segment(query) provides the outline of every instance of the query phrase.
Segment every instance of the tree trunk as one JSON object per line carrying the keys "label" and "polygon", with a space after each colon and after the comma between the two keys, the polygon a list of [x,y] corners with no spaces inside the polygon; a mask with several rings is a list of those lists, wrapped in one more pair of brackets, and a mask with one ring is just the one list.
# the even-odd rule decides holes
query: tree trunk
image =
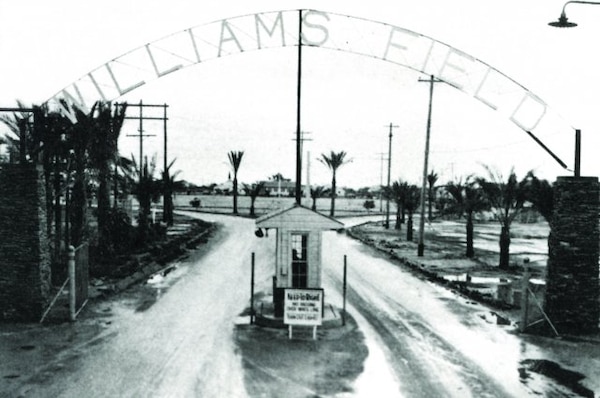
{"label": "tree trunk", "polygon": [[251,217],[255,216],[255,203],[256,197],[251,197],[250,215]]}
{"label": "tree trunk", "polygon": [[317,198],[315,197],[313,197],[312,206],[312,210],[315,211],[316,211],[317,207],[316,208]]}
{"label": "tree trunk", "polygon": [[[50,210],[53,206],[52,200],[54,191],[52,188],[51,175],[51,166],[50,162],[49,155],[45,154],[43,156],[44,181],[45,189],[46,195],[45,193],[46,208],[48,209],[46,212],[46,230],[49,240],[54,236],[53,224],[54,220],[54,213]],[[52,261],[57,261],[59,260],[53,257]]]}
{"label": "tree trunk", "polygon": [[174,222],[174,217],[173,213],[174,211],[173,196],[171,188],[167,188],[164,194],[164,207],[163,211],[164,213],[164,221],[168,226],[172,226]]}
{"label": "tree trunk", "polygon": [[333,173],[332,184],[331,201],[330,216],[333,217],[334,217],[335,211],[335,207],[336,187],[336,179],[335,170]]}
{"label": "tree trunk", "polygon": [[395,230],[401,231],[401,222],[402,224],[401,216],[401,212],[400,207],[401,207],[398,203],[397,208],[395,224]]}
{"label": "tree trunk", "polygon": [[114,196],[113,201],[113,208],[117,210],[118,204],[118,168],[116,163],[115,161],[114,167],[114,171],[113,180],[114,178],[113,185],[113,191],[114,189],[113,196]]}
{"label": "tree trunk", "polygon": [[144,245],[148,237],[150,225],[149,221],[151,212],[151,192],[149,192],[149,187],[142,186],[140,189],[140,193],[138,198],[140,207],[139,212],[138,226],[139,238],[139,244]]}
{"label": "tree trunk", "polygon": [[504,226],[503,224],[501,231],[499,244],[500,246],[500,257],[499,268],[504,270],[509,268],[509,257],[510,237],[510,233],[509,226]]}
{"label": "tree trunk", "polygon": [[85,184],[85,168],[83,158],[78,162],[76,173],[75,182],[73,187],[72,202],[71,201],[72,208],[70,216],[71,218],[71,245],[77,247],[83,242],[86,234],[86,220],[87,202]]}
{"label": "tree trunk", "polygon": [[98,247],[100,253],[107,256],[112,254],[112,250],[108,228],[108,221],[110,205],[110,195],[109,178],[110,168],[107,160],[102,160],[99,164],[98,175],[99,183],[97,200],[98,200],[97,216],[98,228]]}
{"label": "tree trunk", "polygon": [[432,190],[430,187],[428,194],[428,218],[430,222],[432,219],[432,209],[433,195]]}
{"label": "tree trunk", "polygon": [[472,212],[467,212],[466,233],[466,257],[470,258],[474,257],[474,245],[473,241],[474,237],[474,228],[473,221]]}
{"label": "tree trunk", "polygon": [[238,183],[237,178],[237,172],[234,173],[233,186],[233,214],[238,214],[237,199],[237,187]]}
{"label": "tree trunk", "polygon": [[[54,195],[54,246],[53,261],[60,261],[61,246],[62,238],[62,212],[60,200],[61,176],[59,166],[60,165],[58,156],[54,155],[54,190],[53,188]],[[50,208],[47,210],[50,211]]]}
{"label": "tree trunk", "polygon": [[174,207],[173,202],[173,194],[172,183],[171,179],[170,174],[168,170],[163,172],[163,199],[164,203],[163,208],[163,220],[167,226],[172,226],[174,221],[173,216],[173,211]]}
{"label": "tree trunk", "polygon": [[407,228],[407,241],[412,241],[413,239],[413,222],[412,213],[409,213],[408,217]]}

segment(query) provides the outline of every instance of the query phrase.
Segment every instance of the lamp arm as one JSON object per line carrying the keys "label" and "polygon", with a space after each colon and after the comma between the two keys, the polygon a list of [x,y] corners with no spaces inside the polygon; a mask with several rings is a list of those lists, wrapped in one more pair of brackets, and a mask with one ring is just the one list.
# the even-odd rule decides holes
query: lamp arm
{"label": "lamp arm", "polygon": [[565,15],[565,10],[567,5],[570,4],[574,3],[575,4],[583,4],[600,5],[600,2],[594,1],[588,1],[570,0],[572,1],[568,1],[563,5],[562,14],[563,15]]}

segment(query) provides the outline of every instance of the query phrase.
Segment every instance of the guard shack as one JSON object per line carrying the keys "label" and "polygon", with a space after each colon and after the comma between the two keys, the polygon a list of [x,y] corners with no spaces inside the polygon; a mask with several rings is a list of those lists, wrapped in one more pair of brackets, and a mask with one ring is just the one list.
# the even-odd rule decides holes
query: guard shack
{"label": "guard shack", "polygon": [[321,288],[322,254],[322,232],[326,230],[335,230],[343,228],[344,224],[332,218],[319,213],[301,205],[297,204],[290,208],[284,209],[262,216],[255,221],[258,229],[276,229],[276,237],[275,272],[273,280],[273,300],[275,317],[283,317],[283,310],[284,292],[286,288]]}

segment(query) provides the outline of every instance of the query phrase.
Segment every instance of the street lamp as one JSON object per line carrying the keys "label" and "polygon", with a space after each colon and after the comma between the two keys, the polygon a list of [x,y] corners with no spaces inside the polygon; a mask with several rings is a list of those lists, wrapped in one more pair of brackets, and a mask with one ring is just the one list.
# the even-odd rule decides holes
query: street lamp
{"label": "street lamp", "polygon": [[[562,28],[575,27],[578,25],[572,22],[568,22],[565,11],[567,5],[571,3],[581,4],[600,5],[600,2],[588,1],[567,1],[564,5],[560,16],[558,20],[547,24],[554,27]],[[575,177],[580,177],[581,146],[581,131],[576,129],[575,156],[575,168],[574,173]]]}
{"label": "street lamp", "polygon": [[560,16],[558,21],[553,21],[547,24],[554,27],[563,28],[576,27],[577,25],[576,23],[570,22],[568,20],[565,13],[565,9],[567,5],[572,3],[581,4],[585,4],[600,5],[600,2],[586,1],[567,1],[564,5]]}

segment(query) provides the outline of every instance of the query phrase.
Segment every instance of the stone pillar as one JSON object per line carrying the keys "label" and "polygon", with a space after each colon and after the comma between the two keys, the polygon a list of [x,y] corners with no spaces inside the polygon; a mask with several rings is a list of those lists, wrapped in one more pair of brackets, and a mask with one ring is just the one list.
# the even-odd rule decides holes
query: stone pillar
{"label": "stone pillar", "polygon": [[35,166],[29,165],[2,165],[0,169],[0,321],[39,321],[49,301],[51,284],[50,273],[50,251],[47,238],[45,190],[42,171]]}
{"label": "stone pillar", "polygon": [[600,192],[597,177],[559,177],[554,185],[554,207],[551,232],[548,241],[549,250],[545,300],[545,311],[555,326],[559,333],[577,334],[597,333],[600,319],[599,250],[600,235],[599,228],[599,208]]}

